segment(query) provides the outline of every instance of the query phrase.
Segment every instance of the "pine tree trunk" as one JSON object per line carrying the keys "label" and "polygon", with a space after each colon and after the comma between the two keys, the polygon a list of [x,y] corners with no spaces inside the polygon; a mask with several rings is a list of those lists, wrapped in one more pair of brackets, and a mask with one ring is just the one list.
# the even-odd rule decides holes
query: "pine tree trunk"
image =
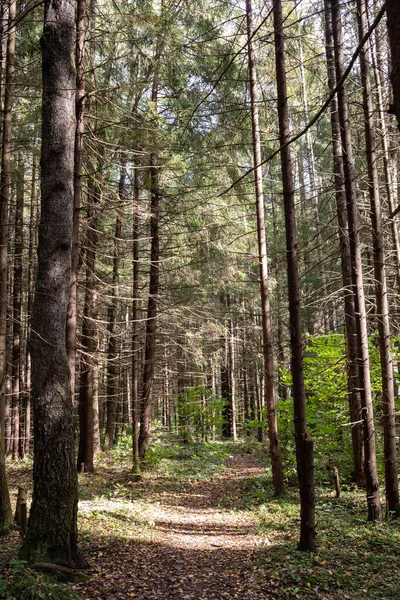
{"label": "pine tree trunk", "polygon": [[[160,196],[157,154],[153,151],[150,155],[151,201],[150,233],[151,237],[151,259],[146,331],[145,353],[141,400],[141,415],[139,439],[139,453],[142,460],[145,456],[150,437],[151,412],[153,399],[153,395],[155,364],[156,340],[159,284],[159,261],[160,257],[159,242],[159,226]],[[153,89],[152,97],[155,107],[157,104],[157,85],[156,80]]]}
{"label": "pine tree trunk", "polygon": [[[304,551],[315,551],[315,495],[313,441],[306,429],[306,413],[303,362],[303,345],[298,267],[298,253],[296,227],[294,195],[291,156],[289,145],[281,149],[281,167],[282,173],[286,236],[286,246],[288,281],[289,309],[291,341],[295,436],[296,444],[296,457],[300,495],[301,511],[300,539],[298,549]],[[275,41],[279,128],[280,142],[282,147],[289,139],[289,119],[286,83],[285,54],[281,0],[276,0],[273,6]]]}
{"label": "pine tree trunk", "polygon": [[14,235],[14,270],[12,300],[13,304],[13,334],[11,386],[12,400],[12,457],[14,461],[21,455],[20,438],[20,412],[21,408],[20,404],[21,390],[21,365],[22,361],[21,344],[22,300],[22,276],[23,226],[24,194],[24,180],[22,155],[18,154],[18,171],[16,189],[16,201]]}
{"label": "pine tree trunk", "polygon": [[379,115],[381,134],[381,142],[383,149],[384,175],[385,183],[390,219],[390,224],[395,262],[395,270],[398,289],[400,290],[400,238],[398,228],[398,219],[394,214],[396,207],[397,195],[395,182],[393,177],[390,153],[390,129],[387,125],[387,114],[384,106],[382,89],[384,85],[383,78],[383,67],[378,35],[375,31],[374,43],[371,48],[372,56],[372,60],[375,76],[375,83],[377,104]]}
{"label": "pine tree trunk", "polygon": [[97,245],[99,237],[98,228],[98,190],[92,179],[89,183],[86,243],[86,272],[85,295],[82,326],[82,351],[80,370],[79,401],[79,421],[80,429],[77,465],[78,471],[90,472],[94,471],[94,463],[95,447],[99,447],[99,441],[95,439],[95,421],[94,406],[95,398],[96,336],[97,332],[95,323],[96,311],[95,301],[96,297],[96,261]]}
{"label": "pine tree trunk", "polygon": [[[361,403],[360,384],[358,364],[358,345],[356,329],[356,318],[353,292],[350,244],[347,215],[342,151],[337,101],[336,96],[331,103],[332,150],[333,154],[334,180],[341,259],[341,266],[344,295],[346,351],[347,380],[350,416],[352,424],[351,428],[354,466],[354,481],[360,488],[365,486],[363,434],[361,420]],[[329,89],[332,91],[336,86],[335,64],[332,29],[332,18],[329,0],[325,0],[324,4],[325,12],[325,25],[326,51]]]}
{"label": "pine tree trunk", "polygon": [[400,127],[400,46],[399,42],[400,38],[400,5],[398,0],[386,0],[386,4],[387,22],[391,52],[392,68],[390,76],[393,90],[394,102],[393,108],[397,118],[399,129]]}
{"label": "pine tree trunk", "polygon": [[133,286],[132,293],[133,297],[132,304],[132,392],[131,396],[132,408],[132,446],[133,472],[137,474],[140,468],[139,455],[139,431],[138,427],[140,415],[139,412],[139,363],[140,343],[138,327],[139,315],[139,194],[140,190],[139,186],[138,165],[135,163],[134,176],[134,191],[133,214],[132,232],[133,240],[132,255],[133,269]]}
{"label": "pine tree trunk", "polygon": [[[116,217],[114,241],[113,272],[112,285],[110,294],[111,298],[108,313],[108,324],[109,340],[107,358],[107,399],[106,403],[107,415],[105,438],[104,445],[106,450],[111,448],[115,442],[117,408],[119,396],[118,381],[117,350],[116,324],[117,316],[117,305],[119,278],[119,271],[120,261],[119,252],[122,224],[119,212]],[[125,196],[125,181],[126,171],[124,165],[121,170],[119,186],[119,197],[122,203]]]}
{"label": "pine tree trunk", "polygon": [[[394,387],[393,364],[391,350],[390,324],[385,262],[386,262],[380,196],[380,183],[378,171],[377,139],[369,68],[370,56],[368,46],[364,46],[360,53],[360,64],[362,81],[367,163],[368,163],[369,189],[373,238],[373,248],[376,304],[377,310],[382,386],[382,401],[384,438],[385,480],[387,507],[388,512],[392,515],[398,516],[400,512],[398,475],[397,470]],[[367,29],[366,5],[364,0],[357,0],[359,31],[359,38],[362,39]]]}
{"label": "pine tree trunk", "polygon": [[85,99],[85,45],[86,27],[85,22],[86,0],[77,0],[76,31],[75,59],[76,63],[76,121],[74,155],[74,202],[73,225],[73,241],[71,263],[71,277],[66,327],[66,343],[71,379],[71,388],[73,403],[75,399],[76,347],[77,327],[77,293],[79,262],[79,221],[82,190],[82,164]]}
{"label": "pine tree trunk", "polygon": [[[11,26],[8,30],[6,53],[6,66],[4,106],[0,190],[0,435],[0,530],[5,530],[12,524],[12,515],[5,469],[5,406],[7,363],[7,284],[8,262],[8,235],[10,188],[11,127],[12,123],[12,113],[14,84],[15,27]],[[16,7],[16,0],[11,0],[8,4],[9,24],[15,19]]]}
{"label": "pine tree trunk", "polygon": [[31,562],[50,562],[74,568],[87,566],[77,547],[77,522],[78,494],[74,450],[74,423],[68,361],[66,351],[66,321],[69,292],[72,237],[75,110],[75,77],[72,63],[74,28],[74,5],[68,0],[53,2],[46,0],[44,8],[44,28],[41,40],[43,87],[42,110],[41,191],[41,217],[39,230],[38,271],[32,318],[31,348],[32,366],[32,399],[34,411],[34,478],[33,497],[26,537],[20,552],[21,557]]}
{"label": "pine tree trunk", "polygon": [[[307,199],[307,204],[311,200],[312,207],[313,211],[312,215],[314,223],[315,239],[317,248],[318,264],[319,273],[321,284],[322,305],[319,314],[322,318],[322,331],[327,335],[330,329],[330,315],[329,306],[327,301],[328,295],[328,288],[326,275],[324,267],[323,241],[321,231],[321,225],[319,199],[319,195],[317,185],[317,175],[315,165],[315,159],[313,146],[311,129],[308,129],[305,135],[305,147],[306,153],[305,162],[309,179],[307,187],[305,185],[304,194]],[[304,64],[303,47],[300,23],[299,21],[299,35],[298,39],[299,49],[299,61],[304,119],[306,125],[309,121],[308,100]]]}
{"label": "pine tree trunk", "polygon": [[248,45],[248,58],[250,85],[252,126],[253,148],[253,156],[255,171],[255,184],[257,227],[261,303],[264,370],[265,388],[265,404],[267,408],[269,449],[270,453],[273,483],[275,494],[279,495],[284,493],[284,477],[280,453],[276,411],[272,325],[269,294],[269,280],[266,235],[265,228],[264,199],[261,161],[261,140],[259,124],[258,105],[259,101],[258,96],[256,70],[256,59],[253,40],[252,7],[251,0],[246,0],[247,35]]}
{"label": "pine tree trunk", "polygon": [[[356,322],[356,331],[358,350],[358,364],[360,381],[361,401],[361,417],[363,424],[366,484],[367,490],[368,520],[381,520],[381,508],[376,460],[375,441],[375,433],[370,378],[368,340],[362,266],[357,206],[356,176],[352,150],[351,135],[346,86],[342,85],[338,93],[338,108],[341,132],[347,211],[352,269],[352,280]],[[336,79],[339,81],[344,71],[343,60],[342,39],[339,0],[330,0],[332,8],[332,24],[335,52]]]}
{"label": "pine tree trunk", "polygon": [[230,402],[231,424],[231,437],[233,441],[237,441],[237,428],[236,424],[237,418],[237,412],[236,383],[235,376],[236,368],[235,345],[234,325],[232,319],[230,320],[229,343],[229,352],[228,352],[230,368],[229,367],[230,379]]}
{"label": "pine tree trunk", "polygon": [[[34,293],[34,286],[36,263],[34,256],[34,248],[36,248],[36,238],[38,215],[36,204],[36,158],[33,154],[32,161],[32,173],[30,197],[29,236],[28,259],[27,296],[27,329],[29,333],[31,325],[31,317]],[[26,401],[25,424],[25,445],[24,454],[28,455],[30,451],[31,431],[31,360],[29,346],[27,346],[25,372],[26,370]]]}

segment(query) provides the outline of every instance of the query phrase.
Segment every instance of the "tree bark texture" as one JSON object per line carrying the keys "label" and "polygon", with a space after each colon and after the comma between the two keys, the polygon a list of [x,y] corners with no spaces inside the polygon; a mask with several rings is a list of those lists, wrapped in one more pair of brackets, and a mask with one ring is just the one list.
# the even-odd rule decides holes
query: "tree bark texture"
{"label": "tree bark texture", "polygon": [[77,546],[77,518],[78,496],[74,449],[74,427],[69,368],[66,350],[66,321],[69,292],[72,242],[74,143],[75,121],[75,76],[73,65],[75,6],[70,0],[46,0],[44,7],[44,26],[41,40],[43,85],[42,108],[41,193],[41,216],[39,228],[38,267],[30,343],[32,362],[32,399],[34,414],[34,487],[27,536],[21,549],[21,557],[31,562],[49,562],[74,568],[86,566]]}
{"label": "tree bark texture", "polygon": [[[358,362],[361,399],[361,417],[363,426],[368,513],[368,520],[381,520],[381,508],[376,459],[374,418],[373,413],[370,377],[368,340],[362,266],[357,203],[356,174],[353,156],[349,113],[346,86],[342,85],[338,92],[338,110],[340,122],[347,211],[352,269],[352,280],[356,320],[356,330],[358,350]],[[332,9],[332,27],[334,42],[336,77],[339,82],[344,70],[341,24],[339,0],[330,0]]]}
{"label": "tree bark texture", "polygon": [[[354,467],[354,481],[360,488],[365,486],[363,434],[361,420],[361,405],[360,384],[358,364],[358,347],[355,310],[352,281],[352,273],[350,244],[347,215],[344,173],[337,99],[335,95],[331,103],[332,150],[333,154],[334,180],[340,249],[342,278],[344,293],[346,352],[347,381],[349,401],[349,409],[352,425],[351,429]],[[325,0],[324,4],[325,12],[325,26],[326,52],[328,76],[328,86],[331,91],[336,87],[335,63],[332,28],[332,18],[329,0]]]}
{"label": "tree bark texture", "polygon": [[279,440],[277,423],[274,372],[272,325],[269,292],[269,280],[264,208],[264,199],[261,162],[261,140],[259,122],[258,106],[259,102],[257,86],[256,65],[256,58],[253,40],[252,7],[252,0],[246,0],[247,37],[248,43],[248,63],[250,84],[253,152],[254,165],[257,224],[258,250],[260,281],[264,370],[265,386],[265,402],[267,409],[269,449],[271,461],[272,475],[274,490],[276,495],[284,494],[284,478],[279,446]]}
{"label": "tree bark texture", "polygon": [[138,473],[140,468],[139,459],[139,420],[140,416],[139,411],[139,369],[140,347],[140,339],[138,330],[139,312],[139,199],[140,189],[139,184],[138,165],[135,163],[134,176],[134,191],[132,232],[133,236],[132,255],[133,270],[132,309],[132,383],[131,403],[132,423],[132,449],[133,469],[134,473]]}
{"label": "tree bark texture", "polygon": [[80,210],[82,191],[82,164],[85,102],[85,48],[86,26],[85,22],[86,0],[77,0],[75,57],[76,65],[76,96],[75,100],[76,122],[74,149],[74,199],[73,222],[73,235],[71,265],[71,276],[66,327],[66,343],[71,379],[71,388],[73,403],[75,398],[76,347],[77,323],[77,294],[79,262],[79,234]]}
{"label": "tree bark texture", "polygon": [[12,299],[13,307],[13,323],[12,370],[11,374],[12,382],[11,386],[12,400],[11,404],[12,432],[12,438],[11,445],[12,457],[15,461],[22,453],[20,434],[20,417],[21,405],[20,401],[22,388],[21,383],[21,369],[22,365],[21,338],[22,302],[22,271],[23,231],[24,187],[24,180],[22,154],[18,154],[18,170],[16,188],[16,200],[14,234],[14,270]]}
{"label": "tree bark texture", "polygon": [[95,323],[96,311],[95,301],[96,297],[96,275],[95,271],[97,247],[99,237],[98,228],[98,209],[96,205],[98,201],[98,190],[92,179],[89,183],[87,226],[86,239],[86,274],[85,295],[82,328],[82,352],[80,368],[79,403],[79,447],[77,463],[78,471],[90,472],[94,471],[94,462],[95,448],[99,445],[95,437],[95,423],[94,404],[95,400],[96,336],[97,332]]}
{"label": "tree bark texture", "polygon": [[391,54],[392,67],[390,77],[393,89],[394,105],[394,110],[398,122],[398,126],[400,129],[400,42],[400,3],[396,0],[386,0],[386,4],[387,22]]}
{"label": "tree bark texture", "polygon": [[[158,305],[159,281],[159,261],[160,257],[159,226],[160,199],[159,178],[157,154],[153,151],[150,156],[151,202],[150,234],[151,236],[151,259],[146,331],[145,354],[144,370],[143,372],[141,417],[139,439],[139,450],[140,458],[143,459],[145,455],[149,441],[150,434],[151,410],[153,399],[153,391],[155,364],[156,338]],[[153,101],[156,105],[157,95],[153,88]]]}
{"label": "tree bark texture", "polygon": [[[15,27],[9,26],[6,49],[6,66],[2,142],[0,192],[0,529],[5,530],[11,525],[12,521],[11,507],[5,468],[5,405],[7,362],[7,286],[8,264],[8,228],[9,216],[10,182],[11,135],[14,83]],[[16,0],[11,0],[4,12],[9,15],[8,23],[11,25],[15,18],[16,8]]]}
{"label": "tree bark texture", "polygon": [[282,174],[286,237],[286,250],[287,262],[291,350],[292,356],[291,365],[293,385],[294,419],[296,450],[296,455],[301,507],[300,515],[301,519],[298,549],[304,551],[315,551],[315,494],[313,440],[309,435],[306,428],[306,414],[303,360],[303,345],[298,267],[298,253],[291,154],[288,145],[284,146],[290,137],[286,79],[284,34],[283,29],[282,6],[281,0],[276,0],[273,6],[278,108],[280,143],[283,147],[281,151],[281,168]]}
{"label": "tree bark texture", "polygon": [[[393,366],[391,347],[388,293],[386,278],[384,236],[380,196],[380,180],[378,171],[377,138],[370,75],[370,62],[369,41],[360,54],[360,63],[363,93],[363,100],[365,127],[366,151],[369,181],[369,191],[373,240],[373,251],[375,286],[375,294],[377,311],[380,359],[382,383],[382,401],[384,437],[385,481],[387,504],[387,509],[391,515],[398,516],[400,511],[396,448],[395,405],[395,398]],[[366,5],[364,0],[357,0],[359,35],[361,41],[367,29]]]}
{"label": "tree bark texture", "polygon": [[[113,445],[115,440],[117,409],[119,396],[117,354],[117,332],[116,328],[118,295],[119,273],[120,260],[119,253],[122,223],[119,212],[116,217],[114,241],[113,272],[112,285],[110,294],[111,298],[108,313],[108,323],[109,339],[107,359],[107,399],[106,403],[107,415],[105,438],[105,449],[110,449]],[[123,166],[120,176],[119,189],[119,197],[122,203],[125,196],[125,166]]]}

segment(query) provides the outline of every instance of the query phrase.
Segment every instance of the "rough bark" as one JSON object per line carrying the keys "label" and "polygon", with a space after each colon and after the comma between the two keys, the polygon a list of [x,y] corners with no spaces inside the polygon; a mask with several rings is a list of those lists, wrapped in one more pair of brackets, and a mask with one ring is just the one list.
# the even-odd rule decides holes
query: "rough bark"
{"label": "rough bark", "polygon": [[390,77],[392,85],[394,102],[393,107],[398,122],[398,126],[400,129],[400,46],[399,42],[400,38],[400,5],[398,0],[386,0],[386,4],[387,22],[390,46],[391,50],[392,67]]}
{"label": "rough bark", "polygon": [[133,296],[132,305],[132,387],[131,401],[132,405],[131,411],[132,413],[132,449],[133,469],[134,473],[138,473],[140,468],[139,461],[139,430],[138,426],[140,417],[139,410],[139,369],[140,347],[140,341],[138,329],[139,315],[139,215],[138,211],[139,205],[139,191],[140,193],[138,171],[136,163],[134,173],[134,191],[133,214],[133,225],[132,229],[133,241],[132,253],[133,271],[133,287],[132,292]]}
{"label": "rough bark", "polygon": [[[117,408],[119,396],[118,381],[116,319],[117,321],[117,305],[120,261],[119,252],[122,225],[120,215],[117,213],[115,226],[113,268],[113,273],[111,290],[110,295],[110,303],[108,311],[108,328],[109,338],[107,358],[107,397],[106,406],[107,414],[105,438],[104,447],[109,450],[113,445],[115,440]],[[125,179],[126,173],[124,165],[120,173],[119,191],[119,197],[122,202],[125,195]]]}
{"label": "rough bark", "polygon": [[81,340],[82,350],[80,369],[79,400],[79,446],[77,464],[78,471],[90,472],[94,471],[94,463],[95,447],[99,446],[98,440],[95,440],[95,423],[94,404],[95,400],[96,338],[96,328],[95,324],[96,310],[96,275],[95,271],[97,247],[99,237],[98,228],[98,209],[96,205],[98,201],[98,192],[93,180],[89,184],[86,244],[86,271],[85,294],[82,327],[82,336]]}
{"label": "rough bark", "polygon": [[393,176],[393,166],[391,158],[390,145],[391,132],[387,122],[388,118],[384,105],[383,94],[384,83],[382,58],[379,37],[375,31],[374,43],[371,47],[372,61],[375,77],[376,100],[379,114],[380,128],[381,133],[380,140],[383,150],[384,178],[390,218],[390,226],[392,237],[394,257],[395,261],[396,277],[398,289],[400,289],[400,238],[398,228],[398,217],[392,215],[397,207],[397,197],[395,179]]}
{"label": "rough bark", "polygon": [[[7,346],[7,288],[8,256],[8,227],[10,191],[10,168],[12,112],[14,85],[15,28],[11,26],[8,30],[6,52],[6,66],[4,104],[0,186],[0,530],[7,529],[12,522],[11,508],[5,469],[5,424],[5,403],[7,362],[6,358]],[[9,17],[8,23],[11,24],[15,17],[16,1],[12,0],[7,4]]]}
{"label": "rough bark", "polygon": [[[369,42],[360,53],[360,63],[363,93],[363,99],[367,163],[368,165],[369,191],[373,240],[373,253],[375,284],[375,294],[377,311],[382,387],[382,404],[383,416],[386,500],[388,512],[392,515],[398,516],[400,512],[398,475],[397,470],[395,412],[395,397],[393,367],[391,348],[389,307],[385,265],[386,261],[380,195],[380,183],[378,169],[377,140],[370,75],[370,61]],[[364,0],[357,0],[359,35],[361,40],[367,29],[366,5]]]}
{"label": "rough bark", "polygon": [[283,185],[283,192],[285,219],[289,306],[290,332],[291,351],[292,355],[291,365],[293,385],[294,419],[296,450],[296,457],[301,506],[300,511],[301,522],[298,549],[304,551],[315,551],[315,495],[313,441],[306,430],[306,398],[304,382],[303,359],[303,344],[301,314],[300,293],[298,270],[298,253],[291,154],[289,146],[285,145],[290,136],[285,63],[285,50],[281,0],[276,0],[273,6],[278,104],[279,131],[280,143],[283,147],[281,151],[281,166]]}
{"label": "rough bark", "polygon": [[[335,96],[331,103],[331,114],[332,144],[335,194],[341,259],[341,268],[344,293],[346,352],[347,381],[350,417],[352,424],[351,428],[354,468],[354,481],[360,487],[365,487],[364,457],[363,436],[361,418],[361,401],[358,362],[358,345],[356,327],[356,319],[352,283],[352,274],[350,244],[347,215],[343,162],[337,100]],[[328,84],[330,90],[335,89],[336,83],[335,64],[332,29],[332,18],[329,1],[325,0],[324,4],[325,12],[325,31]]]}
{"label": "rough bark", "polygon": [[12,457],[14,461],[22,454],[20,445],[21,441],[20,436],[20,413],[21,407],[20,403],[21,393],[21,365],[22,361],[21,342],[22,300],[22,276],[23,226],[24,188],[23,162],[21,154],[18,155],[18,171],[16,189],[16,200],[14,234],[14,258],[12,302],[13,325],[11,387],[12,400],[11,403],[12,435],[11,446]]}
{"label": "rough bark", "polygon": [[272,327],[269,292],[269,280],[264,208],[264,198],[261,161],[261,140],[259,124],[258,105],[259,101],[257,88],[256,59],[253,40],[252,9],[252,0],[246,0],[247,37],[248,43],[248,60],[250,84],[253,152],[255,183],[258,249],[262,322],[263,351],[265,388],[265,402],[267,409],[269,449],[270,453],[273,483],[275,494],[279,495],[284,493],[284,477],[280,453],[276,411]]}
{"label": "rough bark", "polygon": [[237,441],[237,431],[236,422],[237,418],[236,401],[237,403],[236,394],[236,382],[235,378],[236,368],[235,343],[235,339],[233,321],[231,318],[229,329],[229,348],[228,352],[230,369],[229,367],[230,381],[230,402],[231,424],[231,437],[233,441]]}
{"label": "rough bark", "polygon": [[79,220],[82,190],[82,164],[85,102],[85,48],[86,26],[85,22],[86,0],[77,0],[75,57],[76,65],[76,96],[75,100],[76,122],[74,149],[74,198],[72,254],[71,261],[71,276],[66,327],[66,343],[71,379],[71,390],[73,402],[75,398],[76,347],[77,325],[77,294],[79,262]]}
{"label": "rough bark", "polygon": [[73,67],[74,29],[75,16],[74,4],[67,0],[46,0],[44,7],[44,27],[41,39],[43,88],[42,109],[41,188],[41,216],[39,230],[38,267],[30,343],[32,362],[32,399],[34,415],[34,487],[27,534],[21,549],[21,557],[31,562],[49,562],[74,568],[86,566],[77,546],[77,518],[78,496],[74,449],[74,425],[65,329],[70,279],[73,208],[73,183],[75,112],[74,107],[75,75]]}
{"label": "rough bark", "polygon": [[[159,172],[157,154],[152,151],[150,158],[151,200],[150,234],[151,238],[151,258],[146,330],[145,353],[141,400],[141,415],[139,439],[139,450],[140,458],[144,458],[150,438],[151,410],[153,399],[153,391],[155,364],[156,338],[158,305],[160,245],[159,238],[159,217],[161,196],[159,185]],[[152,100],[156,107],[158,94],[157,77],[155,77],[152,95]]]}
{"label": "rough bark", "polygon": [[[352,270],[352,280],[355,309],[358,352],[358,365],[360,382],[361,402],[361,417],[363,425],[368,515],[368,520],[381,520],[381,508],[375,446],[375,433],[371,391],[368,342],[362,265],[357,204],[356,175],[352,149],[351,134],[346,86],[342,85],[338,92],[338,108],[341,134],[347,210]],[[339,82],[344,70],[344,65],[339,0],[330,0],[332,9],[332,28],[334,41],[336,77]]]}
{"label": "rough bark", "polygon": [[[31,325],[31,317],[34,293],[34,286],[36,263],[34,249],[36,247],[37,217],[38,213],[36,203],[36,157],[33,155],[31,187],[30,194],[29,239],[28,258],[27,295],[27,328],[29,333]],[[26,363],[25,370],[26,376],[25,380],[26,392],[25,419],[25,441],[24,456],[30,453],[31,430],[31,360],[29,347],[26,348]]]}

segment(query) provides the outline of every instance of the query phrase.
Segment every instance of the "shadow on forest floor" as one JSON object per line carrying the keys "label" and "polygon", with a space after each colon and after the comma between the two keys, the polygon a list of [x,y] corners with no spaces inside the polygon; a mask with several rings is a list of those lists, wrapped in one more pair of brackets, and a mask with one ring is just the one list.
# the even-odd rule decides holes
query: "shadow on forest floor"
{"label": "shadow on forest floor", "polygon": [[[398,600],[400,596],[400,576],[398,565],[400,554],[400,525],[398,520],[375,525],[366,522],[364,492],[345,492],[338,501],[330,489],[318,490],[317,505],[318,550],[315,554],[301,553],[296,550],[299,522],[298,493],[292,486],[284,498],[273,498],[269,472],[257,454],[245,453],[246,447],[238,445],[234,452],[231,446],[209,457],[199,456],[186,448],[178,460],[176,452],[144,474],[140,481],[135,481],[127,464],[112,462],[111,457],[103,458],[95,474],[80,475],[81,497],[79,515],[79,527],[82,548],[93,569],[89,583],[73,585],[85,600],[204,600],[230,599],[365,600]],[[10,556],[18,545],[18,537],[14,534],[4,540],[0,560]],[[30,479],[25,464],[22,471],[11,473],[12,485],[17,485]]]}

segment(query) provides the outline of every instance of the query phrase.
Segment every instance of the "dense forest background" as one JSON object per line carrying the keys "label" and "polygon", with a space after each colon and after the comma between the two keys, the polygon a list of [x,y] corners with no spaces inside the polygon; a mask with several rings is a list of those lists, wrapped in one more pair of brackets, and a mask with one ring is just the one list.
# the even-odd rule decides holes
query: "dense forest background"
{"label": "dense forest background", "polygon": [[[298,480],[301,504],[300,550],[315,550],[315,474],[336,473],[336,481],[366,489],[368,518],[374,522],[399,515],[396,420],[398,416],[400,347],[399,314],[400,257],[398,181],[399,157],[398,57],[393,42],[400,26],[395,3],[370,0],[237,1],[177,0],[22,2],[1,2],[1,81],[2,121],[0,259],[0,388],[2,524],[7,529],[11,519],[5,466],[34,453],[34,503],[22,555],[76,567],[85,565],[76,547],[76,471],[93,472],[99,455],[130,439],[133,468],[137,475],[159,439],[166,435],[182,444],[255,438],[269,449],[274,491],[278,496]],[[51,530],[60,510],[45,503],[49,489],[67,514],[68,541],[56,552],[54,544],[62,532]],[[66,291],[57,298],[55,281],[63,278]],[[68,490],[58,478],[67,472]],[[69,459],[61,460],[65,439]],[[53,296],[51,311],[43,299]]]}

